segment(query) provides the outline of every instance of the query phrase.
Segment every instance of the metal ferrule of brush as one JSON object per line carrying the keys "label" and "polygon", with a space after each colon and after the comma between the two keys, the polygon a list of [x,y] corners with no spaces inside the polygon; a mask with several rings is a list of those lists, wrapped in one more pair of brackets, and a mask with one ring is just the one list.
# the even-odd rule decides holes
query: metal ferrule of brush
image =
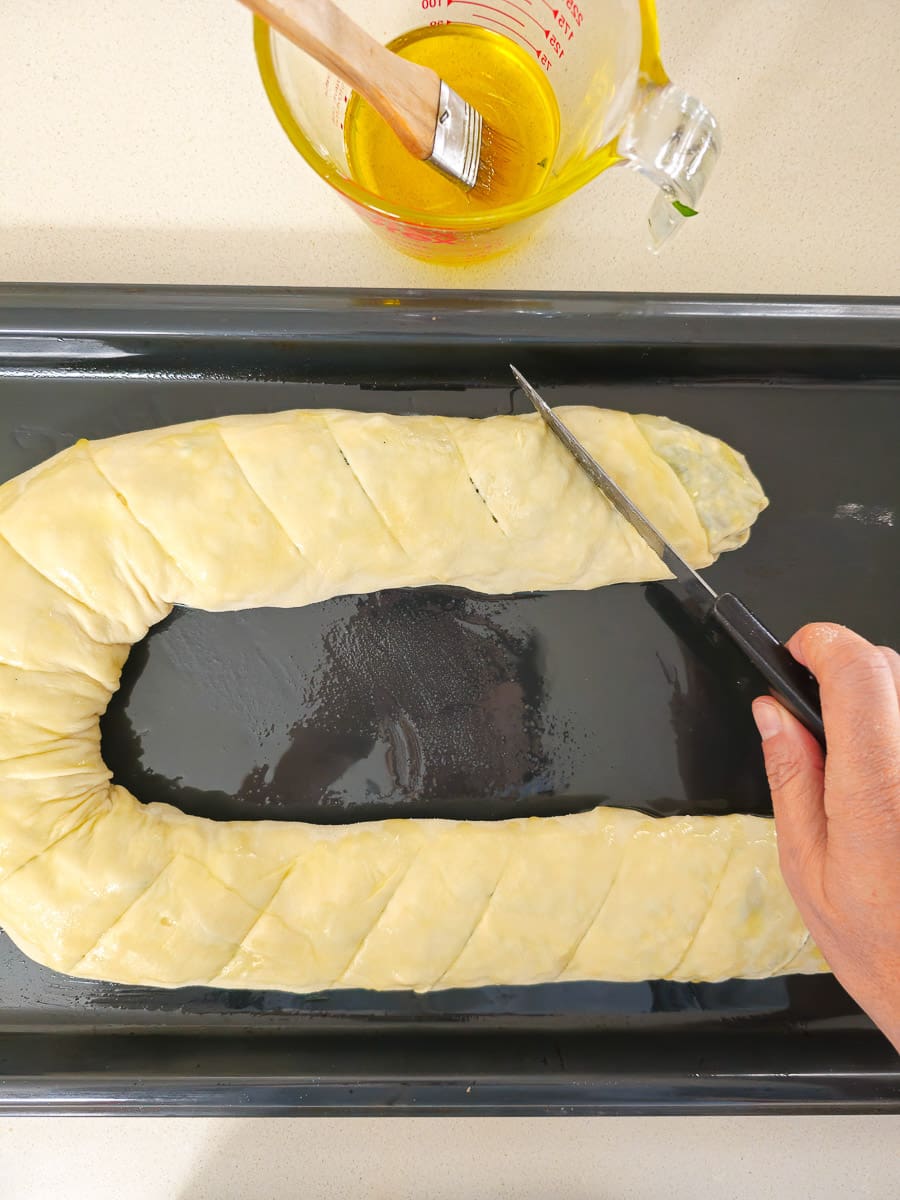
{"label": "metal ferrule of brush", "polygon": [[427,161],[449,177],[460,182],[468,188],[474,187],[478,175],[482,138],[482,119],[481,114],[441,80],[434,144],[431,155]]}

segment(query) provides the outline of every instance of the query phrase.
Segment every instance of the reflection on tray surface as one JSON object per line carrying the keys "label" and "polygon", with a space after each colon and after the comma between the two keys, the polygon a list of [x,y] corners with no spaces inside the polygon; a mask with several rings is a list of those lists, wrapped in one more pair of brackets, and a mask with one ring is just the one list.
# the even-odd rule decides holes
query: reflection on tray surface
{"label": "reflection on tray surface", "polygon": [[541,636],[527,621],[527,599],[482,598],[458,589],[395,590],[337,600],[310,610],[211,615],[179,609],[134,650],[104,723],[104,748],[117,777],[145,800],[165,800],[187,811],[217,817],[300,817],[327,822],[411,814],[494,818],[518,813],[520,801],[561,794],[568,781],[565,723],[548,711],[540,664]]}
{"label": "reflection on tray surface", "polygon": [[303,609],[211,614],[178,609],[133,650],[103,724],[104,752],[116,778],[145,802],[162,801],[213,819],[300,819],[328,823],[402,816],[489,819],[570,812],[610,803],[663,815],[680,812],[771,811],[748,705],[753,691],[730,659],[693,642],[663,589],[650,607],[631,586],[592,591],[492,598],[450,588],[398,590],[338,599]]}

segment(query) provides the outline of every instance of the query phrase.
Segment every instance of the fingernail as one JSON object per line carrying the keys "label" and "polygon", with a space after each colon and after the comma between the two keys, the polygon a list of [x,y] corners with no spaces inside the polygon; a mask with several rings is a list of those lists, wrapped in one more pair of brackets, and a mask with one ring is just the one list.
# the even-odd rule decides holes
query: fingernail
{"label": "fingernail", "polygon": [[762,740],[765,741],[778,735],[782,729],[782,719],[778,708],[774,703],[767,701],[757,701],[752,707],[753,716]]}

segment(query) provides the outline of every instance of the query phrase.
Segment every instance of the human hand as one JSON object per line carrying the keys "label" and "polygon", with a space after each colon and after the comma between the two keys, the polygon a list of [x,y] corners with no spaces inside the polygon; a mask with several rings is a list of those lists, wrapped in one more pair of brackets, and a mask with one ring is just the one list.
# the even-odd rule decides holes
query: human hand
{"label": "human hand", "polygon": [[825,755],[810,733],[774,699],[766,697],[755,700],[752,710],[763,741],[763,752],[773,800],[781,871],[808,928],[839,981],[900,1051],[900,656],[892,649],[877,647],[840,625],[813,624],[803,627],[787,644],[792,653],[819,681],[827,747]]}

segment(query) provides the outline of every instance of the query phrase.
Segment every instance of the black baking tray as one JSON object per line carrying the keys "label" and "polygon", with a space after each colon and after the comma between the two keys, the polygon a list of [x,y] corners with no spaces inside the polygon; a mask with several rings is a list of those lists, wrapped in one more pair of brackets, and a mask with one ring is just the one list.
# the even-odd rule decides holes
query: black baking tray
{"label": "black baking tray", "polygon": [[[745,549],[726,555],[708,573],[712,584],[736,591],[784,636],[809,618],[845,621],[880,643],[900,643],[900,302],[882,300],[8,286],[0,289],[0,479],[16,475],[75,440],[222,414],[320,406],[481,416],[527,408],[508,376],[512,360],[556,403],[589,403],[671,416],[726,439],[747,454],[772,500]],[[105,753],[117,776],[141,796],[210,816],[348,821],[391,815],[496,818],[577,810],[603,802],[657,813],[771,811],[748,705],[760,682],[688,620],[666,588],[627,586],[585,592],[486,598],[452,588],[342,598],[301,610],[215,615],[179,610],[134,650],[103,726]],[[159,1113],[495,1113],[899,1111],[900,1064],[888,1044],[829,975],[691,986],[660,981],[460,990],[424,995],[354,991],[298,995],[199,988],[166,991],[73,980],[31,964],[0,934],[0,1112]]]}

